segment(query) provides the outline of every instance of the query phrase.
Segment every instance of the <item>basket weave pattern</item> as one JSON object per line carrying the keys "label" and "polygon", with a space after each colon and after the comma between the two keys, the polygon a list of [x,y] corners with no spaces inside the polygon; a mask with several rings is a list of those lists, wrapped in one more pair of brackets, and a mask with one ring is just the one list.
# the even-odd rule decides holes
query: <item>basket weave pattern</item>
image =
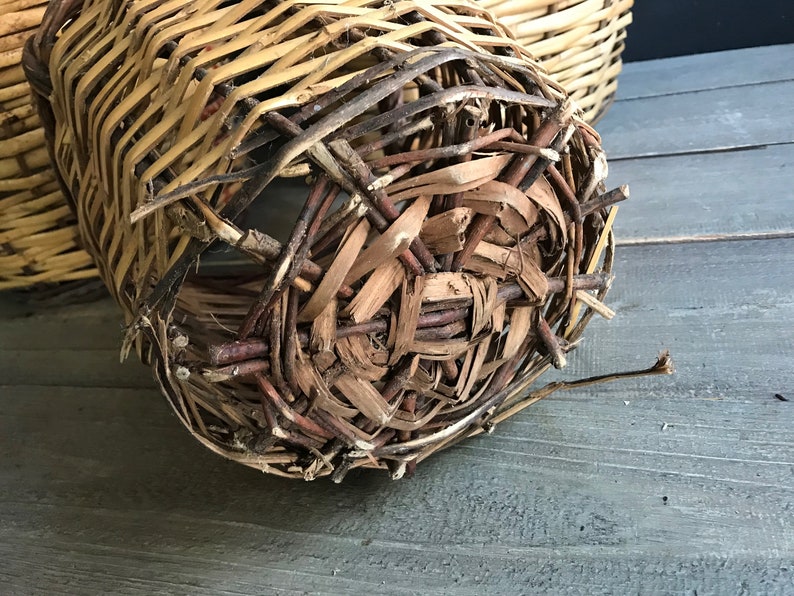
{"label": "basket weave pattern", "polygon": [[65,200],[50,162],[44,135],[21,64],[24,42],[34,34],[44,15],[46,2],[42,0],[16,0],[0,2],[0,290],[24,287],[43,283],[81,280],[97,276],[90,256],[78,247],[78,234],[73,213]]}
{"label": "basket weave pattern", "polygon": [[[97,273],[86,252],[80,249],[73,215],[47,165],[44,141],[19,64],[24,41],[33,34],[41,20],[46,3],[42,0],[13,0],[0,3],[0,87],[0,203],[0,289],[26,287],[36,284],[93,278]],[[481,5],[492,10],[578,103],[583,110],[585,120],[592,122],[601,117],[613,99],[616,91],[626,27],[630,24],[632,0],[586,0],[562,2],[543,0],[479,0]]]}
{"label": "basket weave pattern", "polygon": [[[89,0],[75,13],[63,7],[30,49],[30,63],[40,65],[38,90],[47,95],[47,70],[51,78],[54,151],[59,170],[76,201],[81,232],[105,281],[127,316],[131,338],[148,361],[181,422],[205,445],[227,457],[268,472],[307,479],[330,475],[340,481],[351,467],[387,468],[398,478],[431,453],[479,432],[540,398],[524,391],[551,364],[561,367],[594,311],[609,312],[601,302],[609,286],[612,257],[609,205],[626,197],[624,188],[604,193],[606,164],[597,134],[585,123],[560,87],[544,76],[510,34],[474,4],[456,1],[325,3],[285,2],[196,3]],[[275,240],[271,230],[245,227],[246,211],[275,199],[287,180],[306,180],[302,208],[286,241]],[[256,268],[248,275],[234,270],[196,275],[202,254],[219,245],[231,246]]]}
{"label": "basket weave pattern", "polygon": [[591,123],[596,122],[606,111],[614,99],[622,66],[621,56],[625,46],[626,29],[632,21],[633,0],[477,0],[480,4],[492,11],[515,35],[556,81],[577,101],[584,112],[584,119]]}

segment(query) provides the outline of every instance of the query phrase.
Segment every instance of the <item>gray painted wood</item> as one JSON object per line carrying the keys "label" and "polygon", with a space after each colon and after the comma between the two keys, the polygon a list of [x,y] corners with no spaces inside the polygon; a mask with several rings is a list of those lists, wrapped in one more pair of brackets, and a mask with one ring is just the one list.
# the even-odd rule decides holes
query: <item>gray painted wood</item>
{"label": "gray painted wood", "polygon": [[610,160],[650,156],[725,150],[794,142],[794,127],[790,126],[794,119],[794,80],[665,96],[652,97],[616,103],[597,126]]}
{"label": "gray painted wood", "polygon": [[663,59],[643,61],[624,64],[617,95],[618,101],[647,97],[754,84],[794,79],[794,73],[791,66],[794,61],[794,44],[786,44],[717,52]]}
{"label": "gray painted wood", "polygon": [[13,315],[14,311],[7,307],[14,306],[11,297],[0,294],[0,352],[21,350],[32,351],[57,349],[62,350],[119,350],[123,337],[123,319],[120,311],[109,297],[79,305],[62,308],[53,308],[53,313],[28,305],[26,310]]}
{"label": "gray painted wood", "polygon": [[630,184],[631,198],[623,204],[614,224],[618,243],[677,241],[719,237],[743,237],[755,235],[794,235],[794,143],[735,152],[683,155],[611,161],[608,183],[613,186],[625,183]]}
{"label": "gray painted wood", "polygon": [[658,348],[672,348],[678,371],[673,377],[634,380],[556,395],[500,425],[492,436],[475,438],[420,465],[416,478],[395,483],[376,473],[353,474],[341,487],[322,481],[308,484],[265,476],[214,456],[188,436],[155,390],[17,386],[0,389],[0,485],[11,488],[0,493],[0,580],[15,593],[58,588],[68,592],[232,594],[305,593],[465,594],[546,592],[647,593],[786,593],[792,580],[794,476],[793,407],[772,397],[794,387],[790,358],[794,344],[794,280],[794,240],[625,247],[619,251],[618,278],[608,303],[620,312],[612,322],[595,321],[564,378],[650,364]]}
{"label": "gray painted wood", "polygon": [[[619,313],[611,322],[595,319],[588,331],[596,337],[593,341],[585,341],[573,360],[569,374],[575,376],[590,375],[605,367],[636,368],[645,360],[648,349],[668,347],[675,355],[677,374],[661,382],[654,378],[632,381],[638,395],[647,395],[665,400],[679,398],[690,404],[694,401],[756,400],[764,406],[777,406],[774,393],[786,394],[794,389],[794,369],[790,365],[794,344],[794,325],[789,324],[794,312],[794,239],[765,240],[620,247],[615,269],[616,281],[606,303]],[[629,382],[598,386],[592,390],[596,395],[627,394]]]}

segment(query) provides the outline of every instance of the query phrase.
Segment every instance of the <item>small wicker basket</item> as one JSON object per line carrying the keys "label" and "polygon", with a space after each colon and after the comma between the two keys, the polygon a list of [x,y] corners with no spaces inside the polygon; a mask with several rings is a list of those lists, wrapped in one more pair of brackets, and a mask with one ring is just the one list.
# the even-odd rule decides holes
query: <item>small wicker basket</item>
{"label": "small wicker basket", "polygon": [[626,29],[632,21],[633,0],[477,0],[480,4],[492,11],[517,37],[556,81],[562,85],[583,110],[585,120],[592,124],[602,117],[614,99],[622,66],[621,56],[625,46]]}
{"label": "small wicker basket", "polygon": [[[254,2],[169,2],[88,0],[50,6],[45,25],[25,54],[30,80],[53,107],[47,114],[57,165],[77,204],[80,229],[108,287],[126,313],[130,339],[148,362],[180,421],[207,447],[229,458],[270,473],[308,479],[329,475],[340,481],[351,467],[387,468],[398,478],[431,453],[479,433],[562,385],[528,395],[526,389],[552,364],[561,368],[594,312],[612,315],[602,302],[611,281],[613,204],[627,196],[624,187],[605,193],[606,162],[597,137],[559,86],[539,71],[526,53],[488,13],[466,1]],[[271,220],[250,228],[246,220],[259,207],[276,204],[287,196],[301,206],[282,242]],[[225,245],[254,267],[213,269],[202,259]]]}
{"label": "small wicker basket", "polygon": [[43,130],[26,81],[21,63],[24,42],[34,34],[44,15],[46,0],[14,0],[0,3],[0,290],[29,287],[35,285],[88,279],[96,276],[97,272],[88,254],[80,248],[74,214],[65,200],[49,158]]}

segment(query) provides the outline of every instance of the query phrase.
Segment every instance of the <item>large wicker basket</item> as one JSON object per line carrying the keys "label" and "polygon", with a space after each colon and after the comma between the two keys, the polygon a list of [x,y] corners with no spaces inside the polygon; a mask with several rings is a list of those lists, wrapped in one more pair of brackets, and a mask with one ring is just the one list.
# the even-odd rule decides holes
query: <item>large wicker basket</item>
{"label": "large wicker basket", "polygon": [[[431,453],[484,430],[562,385],[530,394],[525,390],[552,364],[561,368],[594,312],[612,315],[602,302],[611,280],[613,203],[626,197],[625,187],[604,193],[606,164],[597,134],[585,123],[560,87],[542,74],[506,31],[476,5],[456,0],[261,3],[171,2],[89,0],[51,6],[46,23],[25,56],[36,91],[53,102],[48,117],[57,165],[77,204],[80,229],[107,285],[127,316],[129,339],[154,367],[155,375],[179,419],[202,444],[229,458],[270,473],[309,479],[329,475],[340,481],[351,467],[387,468],[398,478]],[[292,201],[299,206],[281,242],[272,220],[256,221],[256,209]],[[227,247],[252,267],[210,266],[211,252]]]}
{"label": "large wicker basket", "polygon": [[46,2],[42,0],[0,1],[0,290],[25,287],[56,282],[67,282],[95,277],[97,273],[88,254],[80,248],[74,214],[65,200],[49,158],[44,135],[21,64],[24,42],[34,34],[44,14]]}
{"label": "large wicker basket", "polygon": [[627,27],[631,23],[633,0],[477,0],[484,6],[494,12],[501,22],[509,27],[519,40],[580,105],[588,122],[594,123],[604,114],[614,98],[622,65],[621,59]]}

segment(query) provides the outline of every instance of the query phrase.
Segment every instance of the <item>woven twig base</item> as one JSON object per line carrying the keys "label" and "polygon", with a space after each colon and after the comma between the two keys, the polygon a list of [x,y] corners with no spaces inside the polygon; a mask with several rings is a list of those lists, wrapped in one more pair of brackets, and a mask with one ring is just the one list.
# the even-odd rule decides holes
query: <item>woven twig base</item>
{"label": "woven twig base", "polygon": [[[153,363],[157,378],[180,420],[205,445],[229,458],[271,473],[308,479],[330,475],[338,480],[355,467],[387,468],[397,478],[432,453],[485,428],[538,398],[524,390],[551,364],[561,367],[595,311],[612,316],[602,302],[611,280],[612,244],[610,205],[626,197],[625,187],[604,193],[606,164],[599,140],[558,85],[549,80],[493,18],[471,3],[454,1],[326,3],[277,2],[181,3],[87,1],[76,18],[63,9],[38,38],[29,62],[41,64],[37,87],[52,100],[56,160],[78,206],[80,228],[104,279],[128,317],[131,338]],[[248,208],[275,201],[285,179],[305,182],[301,209],[283,243],[273,237],[278,231],[245,227]],[[197,276],[202,256],[225,244],[255,267],[246,277],[234,269]]]}

